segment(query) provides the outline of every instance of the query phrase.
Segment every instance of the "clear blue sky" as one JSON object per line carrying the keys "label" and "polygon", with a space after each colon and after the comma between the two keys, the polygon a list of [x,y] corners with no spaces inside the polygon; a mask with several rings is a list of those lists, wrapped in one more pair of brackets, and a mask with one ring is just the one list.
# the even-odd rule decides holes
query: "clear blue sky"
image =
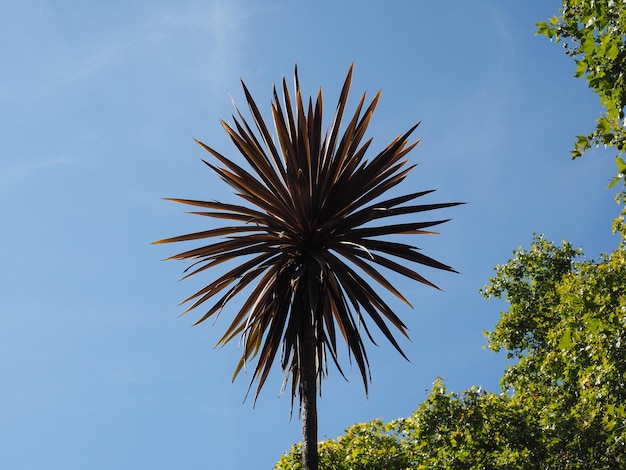
{"label": "clear blue sky", "polygon": [[404,185],[406,191],[437,188],[430,202],[461,200],[470,204],[445,211],[454,220],[440,227],[442,235],[415,239],[425,252],[455,267],[461,274],[425,272],[444,292],[395,280],[416,307],[413,311],[398,303],[398,312],[410,328],[412,340],[401,343],[411,362],[406,362],[384,341],[369,350],[374,380],[366,400],[357,370],[348,370],[349,384],[332,368],[319,405],[320,438],[335,437],[354,422],[407,416],[419,406],[437,375],[456,391],[478,384],[495,391],[506,360],[484,350],[483,331],[492,328],[505,304],[483,301],[478,291],[518,245],[529,245],[533,231],[583,247],[589,258],[613,249],[618,242],[610,233],[610,220],[618,213],[611,191],[605,189],[616,168],[608,154],[599,153],[571,162],[568,154],[575,135],[591,130],[600,107],[584,81],[573,78],[574,65],[555,44],[534,35],[534,23],[555,14],[559,1],[317,1],[85,1],[5,0],[0,2],[0,205],[4,222],[0,235],[0,467],[6,469],[187,469],[269,469],[300,435],[300,421],[289,417],[289,397],[279,397],[282,374],[270,377],[255,407],[243,400],[249,381],[243,374],[233,385],[231,375],[239,356],[236,343],[217,351],[212,347],[228,324],[228,310],[218,321],[191,328],[195,315],[177,318],[183,309],[176,304],[208,278],[177,283],[185,264],[160,261],[183,247],[150,245],[153,240],[201,229],[206,221],[183,213],[184,207],[160,200],[168,196],[233,201],[230,191],[199,160],[208,157],[193,141],[195,137],[230,155],[233,151],[218,122],[232,113],[230,95],[243,106],[239,80],[242,76],[265,112],[269,112],[272,83],[291,76],[297,61],[303,88],[309,95],[322,86],[330,110],[349,65],[355,63],[353,95],[384,90],[371,126],[375,150],[420,119],[422,143],[409,157],[419,165]]}

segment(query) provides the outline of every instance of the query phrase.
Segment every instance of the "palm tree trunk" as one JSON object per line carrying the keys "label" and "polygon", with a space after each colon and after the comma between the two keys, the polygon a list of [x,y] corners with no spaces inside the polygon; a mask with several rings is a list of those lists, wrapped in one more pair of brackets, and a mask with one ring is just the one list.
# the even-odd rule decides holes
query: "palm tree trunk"
{"label": "palm tree trunk", "polygon": [[303,470],[318,470],[317,427],[317,409],[316,405],[317,389],[317,373],[315,328],[313,322],[313,315],[307,315],[303,327],[303,338],[301,354],[301,410],[303,438],[302,451],[302,466]]}

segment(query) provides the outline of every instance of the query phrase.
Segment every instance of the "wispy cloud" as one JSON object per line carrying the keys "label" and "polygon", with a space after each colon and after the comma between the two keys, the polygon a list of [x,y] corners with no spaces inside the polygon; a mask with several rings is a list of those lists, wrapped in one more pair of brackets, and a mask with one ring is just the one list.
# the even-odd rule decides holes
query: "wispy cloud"
{"label": "wispy cloud", "polygon": [[[93,79],[118,67],[123,67],[137,60],[168,60],[163,56],[169,53],[172,57],[191,53],[198,56],[190,73],[200,75],[212,85],[224,88],[223,84],[240,75],[240,66],[243,57],[242,50],[250,31],[250,9],[242,7],[241,2],[216,0],[211,2],[192,1],[162,5],[154,4],[151,9],[130,17],[121,23],[117,30],[106,29],[100,34],[96,30],[87,37],[64,37],[62,42],[55,44],[41,32],[38,38],[36,24],[31,27],[35,34],[24,54],[27,60],[15,65],[22,68],[21,72],[13,75],[14,79],[5,77],[0,97],[5,104],[36,101],[82,81]],[[45,42],[46,47],[43,52],[36,46]],[[20,44],[19,40],[12,41],[8,38],[9,42]],[[55,11],[48,11],[47,15],[54,15]],[[67,21],[56,17],[56,21]]]}
{"label": "wispy cloud", "polygon": [[178,6],[157,12],[147,24],[143,34],[145,39],[165,45],[178,39],[184,41],[185,46],[192,49],[191,53],[195,55],[193,69],[188,71],[204,80],[215,90],[223,94],[224,87],[239,77],[244,61],[246,45],[252,38],[252,6],[247,7],[238,1],[226,1],[219,0],[211,2],[190,2],[182,8]]}
{"label": "wispy cloud", "polygon": [[10,165],[12,164],[0,166],[0,197],[9,193],[16,188],[28,181],[28,179],[39,173],[53,168],[72,164],[73,160],[67,157],[54,157],[51,158],[27,161]]}

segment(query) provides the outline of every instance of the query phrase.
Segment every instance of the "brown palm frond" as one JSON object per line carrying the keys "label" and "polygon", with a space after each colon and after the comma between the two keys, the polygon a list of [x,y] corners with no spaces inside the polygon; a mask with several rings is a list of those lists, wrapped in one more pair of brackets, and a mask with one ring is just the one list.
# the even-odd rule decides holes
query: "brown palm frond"
{"label": "brown palm frond", "polygon": [[[201,208],[193,214],[229,221],[234,224],[161,240],[155,243],[185,242],[216,238],[214,242],[168,257],[193,261],[185,278],[226,262],[239,262],[235,267],[211,282],[183,302],[191,304],[185,312],[198,308],[210,300],[214,302],[195,324],[200,323],[220,312],[246,289],[250,290],[218,344],[223,345],[241,336],[242,356],[235,370],[235,378],[248,361],[257,360],[250,385],[257,382],[256,399],[278,355],[287,380],[291,380],[292,400],[300,391],[303,332],[305,323],[311,321],[315,330],[317,379],[319,383],[327,371],[328,355],[343,375],[338,358],[337,338],[341,336],[347,345],[350,358],[356,363],[367,391],[369,376],[369,365],[363,333],[372,341],[371,324],[404,356],[391,328],[408,337],[406,326],[377,292],[374,286],[379,286],[410,306],[409,302],[375,266],[380,266],[421,283],[436,287],[407,264],[452,271],[450,267],[419,252],[417,247],[387,237],[399,235],[433,234],[428,229],[447,220],[414,221],[406,216],[455,206],[460,203],[407,204],[433,191],[422,191],[382,200],[383,195],[403,181],[414,166],[407,166],[407,155],[420,141],[408,142],[419,123],[398,137],[372,158],[367,157],[372,139],[363,140],[380,97],[380,91],[367,105],[364,93],[346,125],[342,128],[353,70],[350,66],[329,129],[323,134],[323,103],[321,91],[305,105],[301,93],[297,70],[295,74],[295,95],[293,100],[284,78],[281,87],[282,101],[275,86],[271,105],[273,134],[245,84],[243,90],[253,123],[252,127],[237,107],[232,124],[221,123],[246,165],[246,169],[202,142],[198,142],[216,161],[204,162],[246,202],[242,205],[183,199],[168,200]],[[375,224],[400,215],[405,217],[402,222]]]}

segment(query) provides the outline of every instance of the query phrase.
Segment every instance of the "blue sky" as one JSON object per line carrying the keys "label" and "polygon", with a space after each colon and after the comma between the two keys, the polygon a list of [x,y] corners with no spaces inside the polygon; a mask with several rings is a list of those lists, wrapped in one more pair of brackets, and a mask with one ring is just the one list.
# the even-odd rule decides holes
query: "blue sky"
{"label": "blue sky", "polygon": [[215,323],[191,328],[195,315],[178,318],[183,309],[176,304],[209,278],[177,282],[186,264],[160,261],[181,247],[150,245],[153,240],[202,229],[207,221],[184,214],[184,207],[161,200],[161,196],[234,200],[228,189],[199,160],[208,157],[193,141],[194,137],[229,155],[233,149],[218,123],[232,114],[231,98],[244,105],[238,78],[243,78],[265,112],[269,112],[272,84],[291,74],[297,61],[304,93],[313,95],[321,85],[330,110],[349,65],[355,63],[352,103],[362,91],[384,91],[370,128],[376,150],[420,119],[422,142],[409,157],[419,165],[403,185],[405,190],[437,189],[430,202],[461,200],[470,204],[445,211],[453,220],[441,227],[441,235],[416,240],[426,253],[454,266],[461,274],[423,272],[444,290],[440,292],[393,279],[416,307],[413,311],[398,303],[398,312],[408,325],[413,340],[400,343],[411,362],[404,361],[386,342],[369,349],[373,380],[367,400],[357,371],[347,367],[349,384],[332,368],[319,404],[320,438],[335,437],[354,422],[407,416],[421,403],[438,375],[455,391],[479,384],[495,392],[506,360],[484,350],[483,331],[493,328],[505,303],[483,301],[478,291],[518,245],[529,245],[533,231],[583,247],[588,258],[613,249],[619,241],[610,234],[610,221],[618,213],[611,191],[605,189],[615,169],[609,154],[598,152],[573,162],[568,157],[575,135],[591,130],[600,107],[583,80],[573,78],[574,65],[555,44],[534,35],[534,23],[555,14],[559,1],[338,2],[234,1],[85,1],[3,0],[0,20],[0,206],[5,224],[0,233],[0,373],[0,467],[15,469],[267,469],[300,438],[300,421],[289,416],[289,397],[280,397],[281,372],[270,377],[254,409],[251,401],[242,403],[249,382],[243,374],[233,385],[230,378],[239,356],[236,343],[217,351],[212,347],[228,324],[228,311]]}

